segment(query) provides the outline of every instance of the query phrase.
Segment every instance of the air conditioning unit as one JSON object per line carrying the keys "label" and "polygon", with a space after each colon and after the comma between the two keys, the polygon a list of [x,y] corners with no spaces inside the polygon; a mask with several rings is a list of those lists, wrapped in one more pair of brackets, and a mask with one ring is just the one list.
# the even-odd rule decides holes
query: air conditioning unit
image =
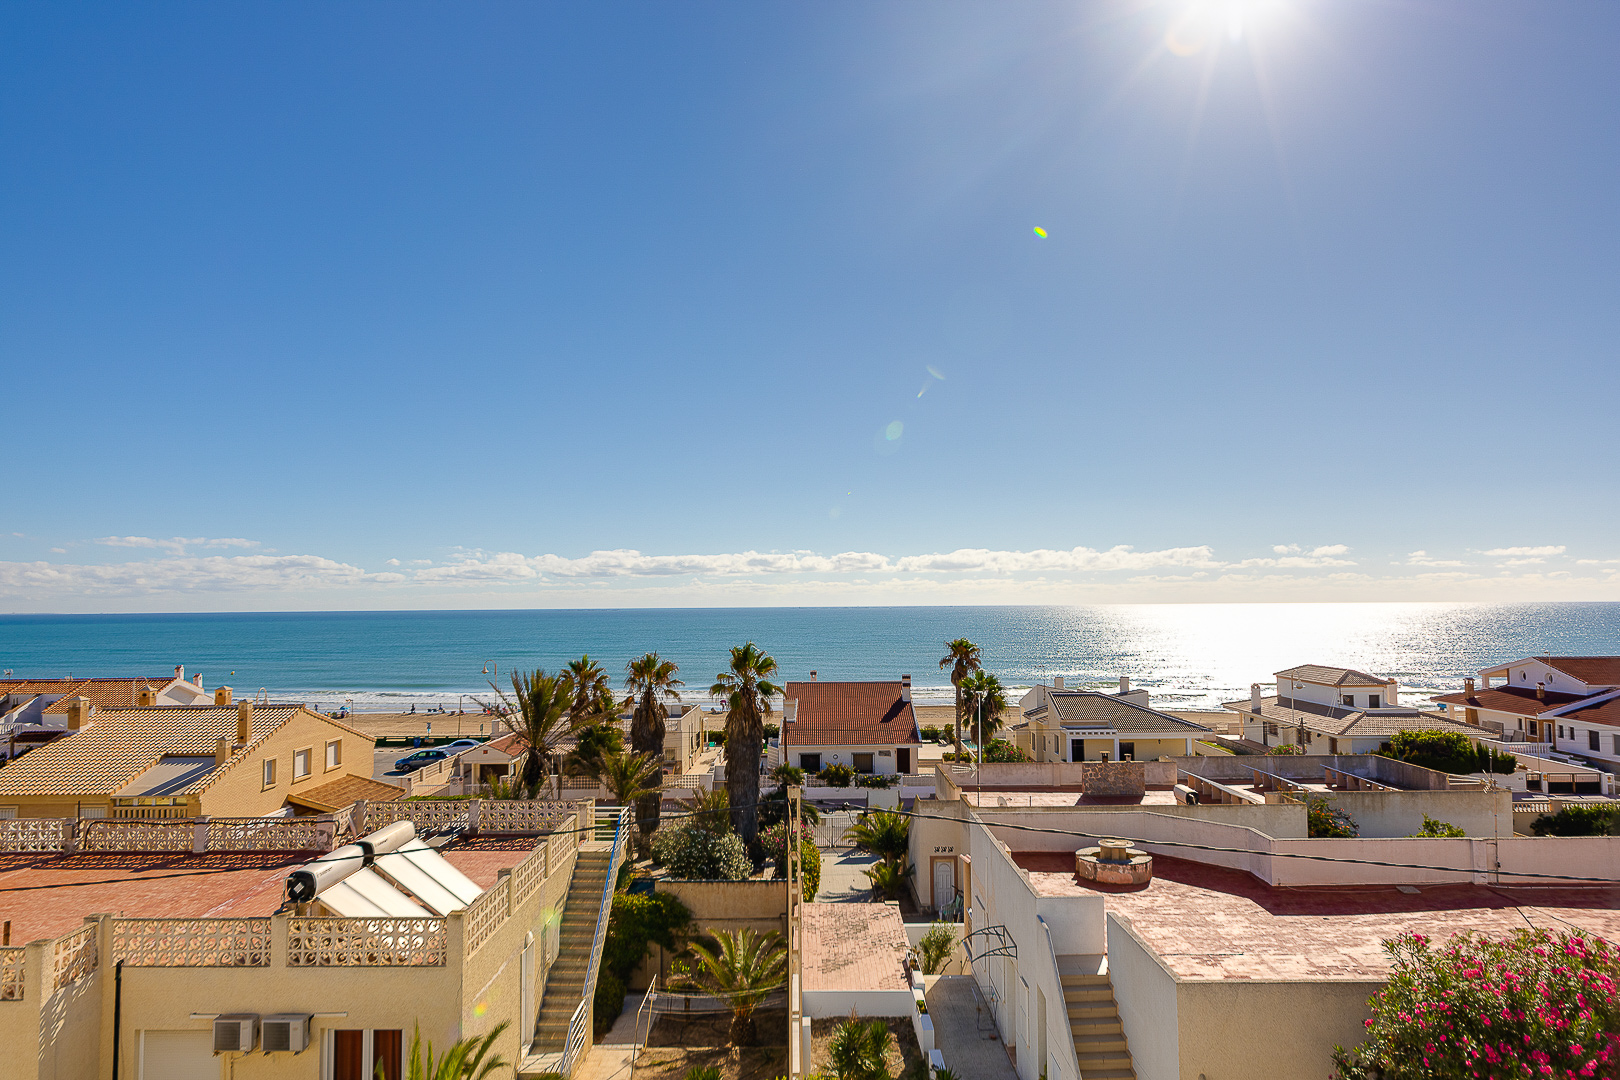
{"label": "air conditioning unit", "polygon": [[257,1014],[224,1014],[214,1019],[214,1054],[231,1052],[248,1053],[254,1049],[257,1041],[259,1018]]}
{"label": "air conditioning unit", "polygon": [[264,1053],[281,1052],[300,1053],[308,1047],[312,1014],[281,1014],[265,1016],[263,1020],[262,1049]]}

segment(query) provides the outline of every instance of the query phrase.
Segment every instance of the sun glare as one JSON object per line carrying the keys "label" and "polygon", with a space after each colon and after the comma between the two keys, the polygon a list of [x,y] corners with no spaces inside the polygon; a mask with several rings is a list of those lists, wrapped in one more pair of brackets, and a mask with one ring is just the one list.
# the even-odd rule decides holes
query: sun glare
{"label": "sun glare", "polygon": [[1168,27],[1165,37],[1165,47],[1174,55],[1185,57],[1196,55],[1224,40],[1233,43],[1241,41],[1248,29],[1264,18],[1267,13],[1278,6],[1279,0],[1198,0],[1181,10]]}

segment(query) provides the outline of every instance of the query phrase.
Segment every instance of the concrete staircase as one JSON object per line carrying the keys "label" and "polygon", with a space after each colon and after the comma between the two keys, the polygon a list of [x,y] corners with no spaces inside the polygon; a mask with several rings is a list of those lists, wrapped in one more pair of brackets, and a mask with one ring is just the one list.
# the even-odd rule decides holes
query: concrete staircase
{"label": "concrete staircase", "polygon": [[530,1051],[531,1055],[560,1054],[565,1050],[570,1022],[581,1001],[594,994],[595,987],[586,985],[595,933],[599,919],[607,914],[599,909],[614,853],[610,850],[579,850],[564,908],[560,930],[559,954],[549,970]]}
{"label": "concrete staircase", "polygon": [[1060,977],[1082,1080],[1135,1080],[1134,1067],[1114,996],[1109,974],[1104,970],[1096,973],[1063,973]]}

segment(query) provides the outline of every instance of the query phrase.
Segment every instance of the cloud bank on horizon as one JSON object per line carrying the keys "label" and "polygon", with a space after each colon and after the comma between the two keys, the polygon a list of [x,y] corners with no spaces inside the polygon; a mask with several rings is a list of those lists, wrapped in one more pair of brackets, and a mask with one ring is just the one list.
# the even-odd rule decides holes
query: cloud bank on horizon
{"label": "cloud bank on horizon", "polygon": [[1425,550],[1384,558],[1359,557],[1346,545],[1273,545],[1271,556],[1229,559],[1207,544],[1140,551],[1130,547],[1012,550],[980,548],[897,556],[874,552],[740,552],[660,555],[629,549],[599,550],[580,556],[457,549],[441,560],[389,558],[378,571],[337,559],[305,554],[188,554],[189,548],[259,548],[252,540],[151,540],[137,536],[94,540],[95,545],[161,550],[160,557],[120,562],[0,562],[0,606],[16,611],[248,608],[587,606],[861,603],[952,603],[1182,602],[1261,600],[1437,600],[1620,599],[1620,559],[1576,558],[1565,545],[1518,546],[1460,553],[1456,558],[1433,558]]}

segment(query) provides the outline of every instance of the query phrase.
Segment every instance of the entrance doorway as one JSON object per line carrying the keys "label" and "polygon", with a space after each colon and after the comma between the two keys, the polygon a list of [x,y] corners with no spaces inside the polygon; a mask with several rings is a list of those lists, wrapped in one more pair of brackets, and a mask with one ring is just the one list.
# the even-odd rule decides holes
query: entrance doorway
{"label": "entrance doorway", "polygon": [[1071,739],[1071,762],[1080,762],[1085,760],[1084,739]]}
{"label": "entrance doorway", "polygon": [[942,909],[956,897],[955,872],[955,858],[934,858],[932,872],[933,888],[933,902],[936,909]]}
{"label": "entrance doorway", "polygon": [[910,774],[911,770],[911,750],[908,748],[897,748],[896,753],[897,771],[902,774]]}

